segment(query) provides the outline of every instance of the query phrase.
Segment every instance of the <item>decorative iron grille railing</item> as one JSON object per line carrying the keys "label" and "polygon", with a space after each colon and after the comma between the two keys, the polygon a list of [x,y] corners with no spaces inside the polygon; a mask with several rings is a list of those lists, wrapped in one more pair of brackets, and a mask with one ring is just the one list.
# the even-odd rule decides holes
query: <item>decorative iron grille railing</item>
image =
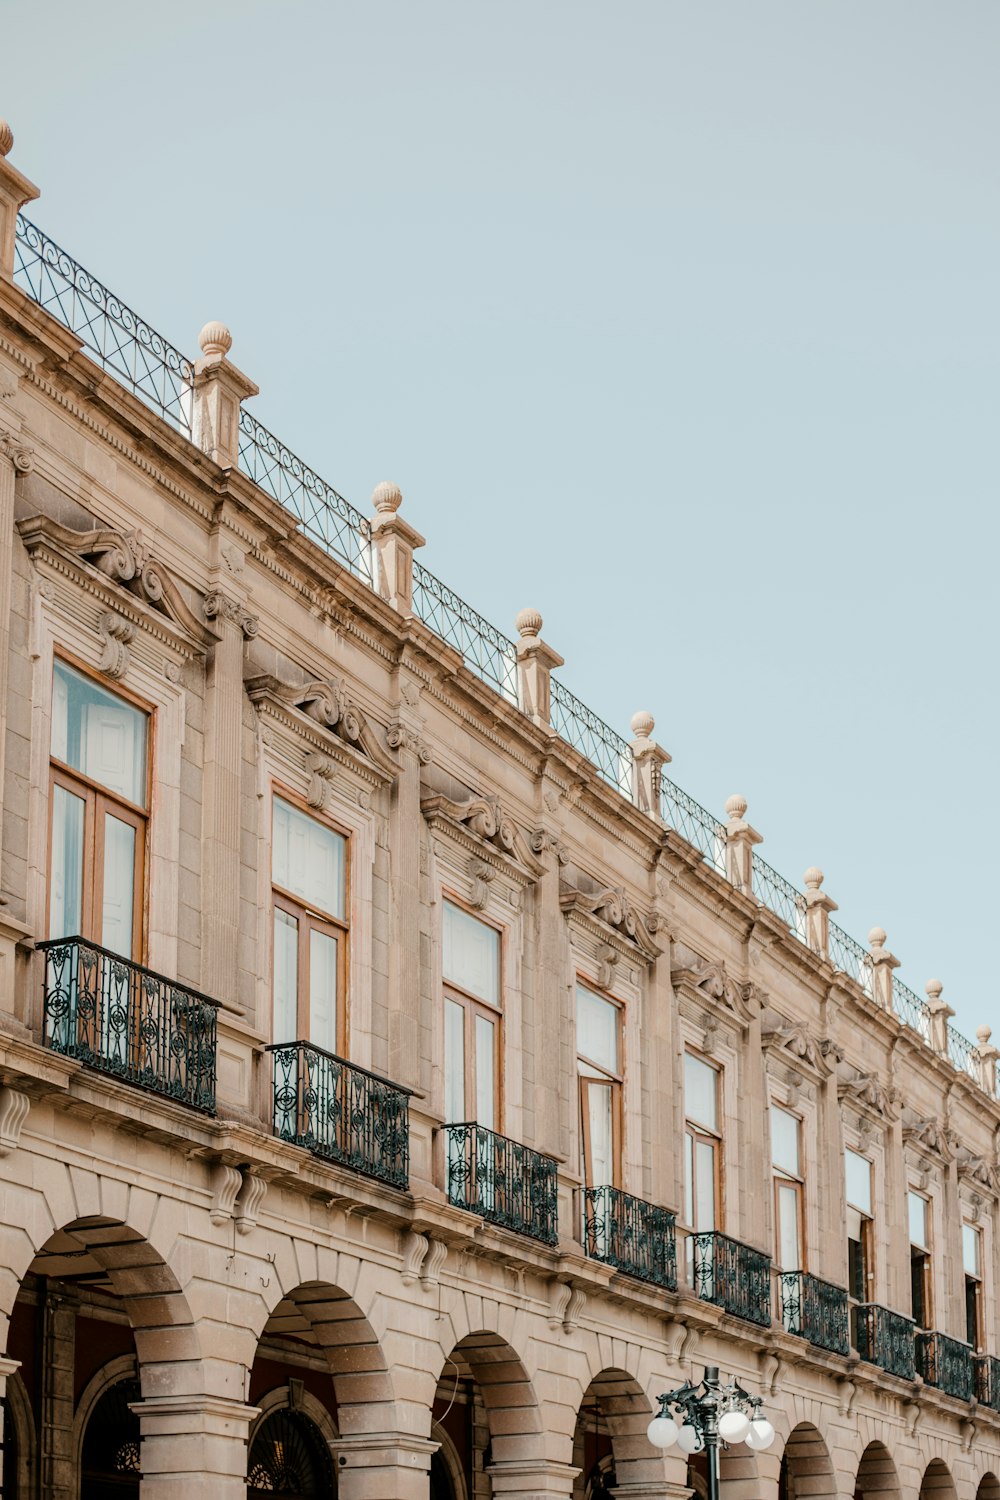
{"label": "decorative iron grille railing", "polygon": [[949,1059],[957,1070],[964,1073],[975,1082],[979,1083],[979,1071],[975,1049],[972,1043],[952,1026],[948,1024],[947,1031],[948,1051]]}
{"label": "decorative iron grille railing", "polygon": [[514,643],[418,562],[414,561],[412,593],[414,613],[435,633],[458,650],[469,669],[511,703],[518,703],[516,647]]}
{"label": "decorative iron grille railing", "polygon": [[761,1326],[770,1326],[771,1257],[718,1231],[689,1233],[687,1240],[690,1275],[696,1295],[703,1300],[716,1304],[735,1316]]}
{"label": "decorative iron grille railing", "polygon": [[805,1272],[795,1271],[780,1274],[780,1284],[783,1322],[787,1331],[803,1338],[820,1348],[844,1355],[850,1353],[850,1337],[848,1295],[845,1290]]}
{"label": "decorative iron grille railing", "polygon": [[402,1190],[408,1187],[409,1145],[408,1090],[306,1042],[270,1045],[274,1060],[274,1133],[280,1138],[308,1148],[315,1154]]}
{"label": "decorative iron grille railing", "polygon": [[677,1289],[675,1214],[609,1186],[585,1189],[585,1242],[587,1254],[632,1276],[670,1290]]}
{"label": "decorative iron grille railing", "polygon": [[375,586],[370,523],[362,514],[247,411],[241,408],[239,452],[243,470],[252,481],[286,508],[299,521],[303,533],[370,586]]}
{"label": "decorative iron grille railing", "polygon": [[918,1332],[916,1338],[916,1369],[926,1383],[949,1395],[964,1401],[972,1400],[974,1391],[974,1375],[972,1351],[970,1346],[938,1332]]}
{"label": "decorative iron grille railing", "polygon": [[555,1160],[473,1122],[445,1126],[447,1137],[447,1189],[450,1202],[510,1230],[552,1245],[557,1242],[557,1165]]}
{"label": "decorative iron grille railing", "polygon": [[866,949],[834,922],[829,923],[829,958],[835,968],[845,973],[856,981],[866,992],[871,993],[871,971],[870,956]]}
{"label": "decorative iron grille railing", "polygon": [[699,851],[708,863],[722,875],[726,871],[725,852],[726,837],[724,824],[676,784],[664,777],[661,782],[661,815],[665,823],[676,831],[690,844]]}
{"label": "decorative iron grille railing", "polygon": [[215,1111],[217,1001],[77,936],[37,944],[45,956],[44,1001],[45,1043],[56,1052],[76,1059],[89,1067],[211,1115]]}
{"label": "decorative iron grille railing", "polygon": [[930,1042],[930,1012],[927,1003],[919,998],[914,991],[894,976],[893,981],[893,1004],[895,1012],[901,1021],[920,1035],[925,1042]]}
{"label": "decorative iron grille railing", "polygon": [[861,1358],[900,1378],[912,1380],[915,1375],[915,1325],[913,1320],[876,1304],[858,1304],[854,1309],[855,1321],[855,1344]]}
{"label": "decorative iron grille railing", "polygon": [[631,798],[633,765],[632,755],[628,742],[614,731],[556,678],[550,678],[550,715],[552,728],[595,767],[603,779],[627,798]]}
{"label": "decorative iron grille railing", "polygon": [[994,1411],[1000,1412],[1000,1359],[993,1356],[980,1355],[973,1358],[975,1389],[975,1395],[978,1402]]}
{"label": "decorative iron grille railing", "polygon": [[805,898],[801,892],[755,853],[752,860],[753,895],[758,901],[780,917],[790,928],[793,935],[805,942]]}
{"label": "decorative iron grille railing", "polygon": [[192,363],[96,278],[22,214],[16,220],[14,282],[41,306],[78,337],[98,363],[178,430],[190,437],[192,428],[191,382],[193,373]]}

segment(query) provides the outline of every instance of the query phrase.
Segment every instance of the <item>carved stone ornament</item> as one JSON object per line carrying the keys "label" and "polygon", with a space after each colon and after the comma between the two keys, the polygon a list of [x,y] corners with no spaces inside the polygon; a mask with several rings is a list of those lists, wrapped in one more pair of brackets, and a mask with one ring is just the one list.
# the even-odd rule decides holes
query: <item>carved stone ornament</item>
{"label": "carved stone ornament", "polygon": [[893,1120],[897,1117],[899,1098],[897,1091],[882,1084],[875,1074],[860,1074],[855,1077],[841,1082],[838,1087],[838,1095],[841,1101],[851,1103],[857,1108],[887,1120]]}
{"label": "carved stone ornament", "polygon": [[828,1077],[832,1071],[832,1065],[823,1054],[822,1042],[800,1023],[788,1021],[778,1015],[772,1018],[765,1017],[765,1024],[762,1030],[762,1046],[767,1053],[781,1056],[783,1060],[797,1070],[803,1067],[820,1078]]}
{"label": "carved stone ornament", "polygon": [[128,594],[172,623],[191,641],[203,648],[217,637],[208,624],[190,608],[167,570],[153,558],[139,530],[120,532],[105,528],[82,532],[61,525],[46,517],[37,515],[18,522],[18,530],[29,554],[34,555],[46,546],[56,555],[88,566],[116,589]]}
{"label": "carved stone ornament", "polygon": [[425,792],[421,799],[421,810],[428,823],[438,821],[454,830],[460,831],[469,839],[470,847],[478,849],[486,860],[497,854],[516,867],[519,873],[535,880],[541,873],[541,868],[516,824],[506,815],[497,797],[471,795],[465,800],[456,800],[438,792]]}
{"label": "carved stone ornament", "polygon": [[756,1016],[759,993],[755,985],[733,981],[722,962],[708,960],[680,943],[674,946],[671,978],[675,988],[686,987],[697,999],[712,1001],[716,1008],[726,1009],[744,1030]]}
{"label": "carved stone ornament", "polygon": [[555,855],[560,866],[568,863],[569,855],[567,847],[556,835],[545,829],[537,829],[530,835],[530,846],[535,854],[540,855],[550,851]]}
{"label": "carved stone ornament", "polygon": [[34,468],[34,450],[31,445],[22,441],[11,433],[7,431],[0,431],[0,454],[11,463],[16,473],[27,474]]}
{"label": "carved stone ornament", "polygon": [[943,1126],[935,1119],[927,1118],[904,1125],[902,1133],[904,1145],[910,1146],[919,1154],[930,1153],[947,1163],[953,1159],[954,1153],[951,1138]]}
{"label": "carved stone ornament", "polygon": [[623,887],[611,888],[595,886],[589,890],[584,883],[573,884],[566,880],[560,884],[560,907],[565,914],[582,915],[595,921],[599,928],[609,929],[626,942],[631,950],[650,963],[663,951],[653,938],[658,919],[643,916],[633,906],[627,892]]}
{"label": "carved stone ornament", "polygon": [[415,754],[421,765],[429,765],[432,758],[430,750],[417,730],[396,720],[389,728],[386,735],[388,745],[393,749],[405,749]]}
{"label": "carved stone ornament", "polygon": [[127,673],[130,663],[129,645],[135,637],[135,627],[131,622],[111,611],[105,611],[98,620],[98,632],[104,644],[98,667],[107,676],[114,680],[121,680]]}
{"label": "carved stone ornament", "polygon": [[321,811],[326,806],[328,793],[335,781],[337,769],[333,761],[317,752],[311,752],[305,756],[305,765],[310,777],[310,781],[306,796],[308,806]]}
{"label": "carved stone ornament", "polygon": [[1000,1179],[995,1164],[988,1158],[969,1154],[958,1161],[958,1173],[960,1180],[996,1196],[1000,1190]]}
{"label": "carved stone ornament", "polygon": [[302,714],[322,730],[324,742],[344,745],[381,773],[384,779],[395,780],[399,767],[381,743],[375,730],[364,713],[351,699],[339,679],[313,680],[297,685],[288,684],[268,673],[246,679],[245,686],[249,697],[259,707],[269,703],[290,714]]}
{"label": "carved stone ornament", "polygon": [[30,1102],[27,1094],[8,1086],[2,1086],[0,1090],[0,1157],[4,1157],[12,1153],[18,1146],[22,1130],[28,1115]]}
{"label": "carved stone ornament", "polygon": [[489,900],[489,885],[495,879],[497,872],[493,867],[481,860],[473,858],[469,865],[469,872],[471,887],[470,905],[477,910],[484,910]]}
{"label": "carved stone ornament", "polygon": [[256,1175],[245,1168],[242,1173],[242,1185],[234,1205],[234,1215],[237,1232],[244,1235],[249,1233],[256,1227],[260,1211],[267,1189],[267,1183],[265,1179]]}
{"label": "carved stone ornament", "polygon": [[252,639],[257,635],[259,628],[259,618],[251,613],[238,601],[216,588],[209,591],[205,596],[204,607],[206,618],[210,619],[223,618],[237,627],[242,633],[245,639]]}

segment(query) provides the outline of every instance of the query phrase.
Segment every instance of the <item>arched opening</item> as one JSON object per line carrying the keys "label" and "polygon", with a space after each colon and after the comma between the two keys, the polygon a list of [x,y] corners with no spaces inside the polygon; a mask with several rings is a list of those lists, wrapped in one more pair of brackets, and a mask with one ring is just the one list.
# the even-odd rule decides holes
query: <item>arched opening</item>
{"label": "arched opening", "polygon": [[574,1437],[573,1464],[578,1473],[574,1483],[574,1500],[600,1500],[619,1485],[663,1481],[662,1459],[644,1435],[653,1412],[638,1382],[621,1369],[605,1369],[592,1379],[585,1393],[578,1412]]}
{"label": "arched opening", "polygon": [[818,1430],[811,1423],[800,1423],[793,1429],[786,1442],[781,1456],[778,1494],[779,1500],[820,1500],[824,1496],[834,1500],[837,1494],[836,1479],[830,1454]]}
{"label": "arched opening", "polygon": [[305,1500],[315,1496],[332,1497],[336,1496],[336,1477],[329,1449],[318,1424],[302,1411],[279,1407],[261,1420],[249,1444],[248,1459],[247,1500],[262,1500],[271,1495],[283,1495],[293,1500]]}
{"label": "arched opening", "polygon": [[942,1460],[935,1458],[930,1461],[923,1475],[919,1493],[919,1500],[957,1500],[957,1494],[954,1482],[948,1467]]}
{"label": "arched opening", "polygon": [[447,1358],[438,1381],[432,1409],[431,1439],[439,1443],[438,1461],[431,1464],[432,1498],[438,1500],[437,1483],[442,1500],[470,1500],[490,1494],[489,1468],[504,1461],[542,1458],[543,1446],[539,1407],[523,1364],[509,1344],[497,1334],[480,1330],[461,1339]]}
{"label": "arched opening", "polygon": [[880,1441],[873,1441],[864,1450],[858,1468],[855,1486],[855,1500],[900,1500],[900,1489],[897,1471],[891,1456],[885,1446]]}
{"label": "arched opening", "polygon": [[87,1421],[83,1437],[80,1500],[112,1500],[138,1500],[141,1474],[140,1461],[140,1426],[138,1417],[131,1409],[131,1404],[141,1399],[139,1380],[134,1377],[127,1377],[108,1386],[95,1404]]}
{"label": "arched opening", "polygon": [[1000,1481],[994,1473],[988,1472],[983,1475],[978,1484],[976,1500],[1000,1500]]}

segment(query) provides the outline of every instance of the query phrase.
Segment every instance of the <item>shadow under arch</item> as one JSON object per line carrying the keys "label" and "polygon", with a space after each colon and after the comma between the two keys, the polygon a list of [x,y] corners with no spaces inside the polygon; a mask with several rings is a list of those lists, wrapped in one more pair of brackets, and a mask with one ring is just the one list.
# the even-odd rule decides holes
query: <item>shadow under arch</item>
{"label": "shadow under arch", "polygon": [[457,1383],[464,1380],[473,1384],[481,1396],[489,1432],[490,1460],[497,1463],[513,1460],[544,1460],[544,1436],[540,1408],[533,1385],[519,1355],[500,1334],[480,1329],[465,1335],[454,1347],[444,1363],[438,1386],[448,1388],[453,1377]]}
{"label": "shadow under arch", "polygon": [[884,1444],[876,1440],[868,1444],[861,1457],[855,1482],[855,1500],[901,1500],[901,1490],[897,1471],[893,1459]]}
{"label": "shadow under arch", "polygon": [[838,1492],[835,1471],[827,1445],[816,1427],[808,1422],[800,1422],[793,1428],[786,1441],[780,1457],[779,1500],[836,1500]]}
{"label": "shadow under arch", "polygon": [[646,1429],[654,1413],[647,1397],[636,1379],[620,1368],[605,1368],[591,1379],[581,1401],[574,1434],[573,1466],[579,1472],[574,1484],[574,1495],[586,1500],[595,1500],[610,1488],[632,1484],[662,1484],[664,1479],[663,1458],[646,1438]]}
{"label": "shadow under arch", "polygon": [[1000,1500],[1000,1481],[992,1471],[987,1471],[981,1478],[977,1487],[976,1500]]}
{"label": "shadow under arch", "polygon": [[934,1458],[928,1464],[921,1481],[919,1492],[919,1500],[957,1500],[957,1492],[953,1478],[946,1464],[940,1458]]}

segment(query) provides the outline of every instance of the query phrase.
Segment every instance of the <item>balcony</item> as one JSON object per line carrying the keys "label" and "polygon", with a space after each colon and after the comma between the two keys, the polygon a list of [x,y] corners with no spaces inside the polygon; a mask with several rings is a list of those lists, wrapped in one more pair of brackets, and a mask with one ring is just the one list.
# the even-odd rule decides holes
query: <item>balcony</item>
{"label": "balcony", "polygon": [[690,1275],[697,1296],[722,1308],[728,1313],[760,1326],[769,1326],[771,1322],[770,1297],[771,1257],[719,1232],[689,1233],[687,1241]]}
{"label": "balcony", "polygon": [[805,1272],[795,1271],[780,1274],[780,1284],[783,1324],[788,1332],[803,1338],[815,1346],[842,1355],[849,1355],[850,1340],[848,1298],[845,1290]]}
{"label": "balcony", "polygon": [[666,1289],[675,1290],[677,1285],[676,1260],[675,1216],[671,1212],[609,1186],[602,1186],[585,1190],[585,1242],[587,1255],[634,1277]]}
{"label": "balcony", "polygon": [[1000,1412],[1000,1359],[993,1356],[982,1355],[973,1357],[975,1395],[978,1402],[994,1411]]}
{"label": "balcony", "polygon": [[409,1145],[408,1103],[410,1091],[304,1041],[269,1046],[274,1058],[274,1132],[279,1138],[305,1147],[317,1155],[403,1191],[408,1187]]}
{"label": "balcony", "polygon": [[861,1359],[878,1366],[888,1373],[911,1381],[915,1376],[915,1324],[911,1319],[876,1304],[858,1304],[855,1310],[855,1343]]}
{"label": "balcony", "polygon": [[88,1067],[207,1114],[215,1113],[217,1001],[79,937],[70,937],[37,944],[45,954],[44,1003],[44,1040],[53,1051],[78,1060]]}
{"label": "balcony", "polygon": [[557,1242],[557,1163],[552,1159],[473,1122],[445,1126],[447,1141],[447,1190],[450,1203],[478,1214],[495,1224],[550,1245]]}
{"label": "balcony", "polygon": [[972,1351],[969,1345],[937,1332],[918,1332],[916,1338],[916,1368],[926,1383],[947,1394],[963,1401],[972,1400],[974,1392],[974,1376]]}

